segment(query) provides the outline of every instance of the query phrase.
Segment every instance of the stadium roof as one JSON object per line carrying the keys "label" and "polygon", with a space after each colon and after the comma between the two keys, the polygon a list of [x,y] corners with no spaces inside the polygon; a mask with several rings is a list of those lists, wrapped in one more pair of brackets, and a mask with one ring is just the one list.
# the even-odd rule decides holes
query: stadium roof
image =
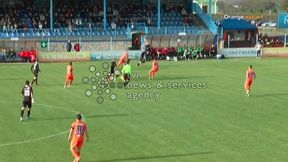
{"label": "stadium roof", "polygon": [[223,30],[257,30],[257,29],[256,25],[254,25],[250,23],[246,20],[242,19],[225,19],[220,22],[220,23],[223,28]]}

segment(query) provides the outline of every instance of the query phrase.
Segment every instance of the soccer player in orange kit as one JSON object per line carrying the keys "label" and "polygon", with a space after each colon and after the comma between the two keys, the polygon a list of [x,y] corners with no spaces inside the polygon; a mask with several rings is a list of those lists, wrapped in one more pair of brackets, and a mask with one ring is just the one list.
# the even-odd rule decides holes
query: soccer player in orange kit
{"label": "soccer player in orange kit", "polygon": [[152,68],[149,72],[149,79],[153,79],[158,71],[159,71],[159,65],[157,60],[156,59],[155,57],[152,62]]}
{"label": "soccer player in orange kit", "polygon": [[85,136],[86,136],[86,140],[88,143],[89,139],[88,131],[86,123],[82,120],[82,116],[81,114],[77,114],[76,117],[76,121],[72,123],[68,139],[68,141],[70,144],[70,149],[74,157],[74,161],[72,162],[80,162],[81,156],[80,152],[83,145]]}
{"label": "soccer player in orange kit", "polygon": [[250,96],[250,90],[253,83],[256,78],[256,74],[252,67],[252,66],[251,64],[248,68],[248,70],[246,72],[246,78],[245,85],[246,95],[249,96]]}
{"label": "soccer player in orange kit", "polygon": [[64,88],[68,87],[69,88],[72,84],[74,79],[73,68],[72,63],[71,61],[67,67],[66,79],[65,83]]}
{"label": "soccer player in orange kit", "polygon": [[121,57],[118,62],[117,65],[117,66],[124,65],[125,65],[129,57],[128,56],[128,52],[126,51],[124,51],[121,56]]}

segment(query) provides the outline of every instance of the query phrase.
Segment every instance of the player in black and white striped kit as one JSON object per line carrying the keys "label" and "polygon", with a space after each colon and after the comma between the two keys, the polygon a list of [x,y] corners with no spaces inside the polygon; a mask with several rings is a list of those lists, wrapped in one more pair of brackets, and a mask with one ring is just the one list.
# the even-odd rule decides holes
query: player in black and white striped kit
{"label": "player in black and white striped kit", "polygon": [[31,87],[34,83],[35,82],[37,86],[38,84],[38,74],[40,71],[40,69],[39,64],[37,59],[36,61],[31,67],[31,72],[33,73],[34,77],[31,83]]}
{"label": "player in black and white striped kit", "polygon": [[27,80],[25,81],[25,85],[22,89],[21,94],[23,97],[21,112],[21,116],[20,119],[21,123],[23,121],[23,117],[25,108],[28,108],[27,119],[31,118],[30,117],[32,105],[33,102],[34,104],[34,99],[33,90],[31,86],[29,85],[29,81]]}

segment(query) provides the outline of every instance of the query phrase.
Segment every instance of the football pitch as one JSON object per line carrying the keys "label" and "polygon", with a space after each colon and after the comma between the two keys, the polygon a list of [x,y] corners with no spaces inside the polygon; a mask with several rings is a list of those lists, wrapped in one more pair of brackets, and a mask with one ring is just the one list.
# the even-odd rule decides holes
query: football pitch
{"label": "football pitch", "polygon": [[[0,162],[72,162],[73,158],[69,149],[68,134],[71,124],[75,119],[75,113],[79,112],[83,114],[88,125],[90,141],[85,143],[82,149],[82,162],[89,162],[145,162],[243,162],[288,162],[288,156],[288,126],[288,108],[288,60],[281,58],[265,58],[260,60],[244,58],[240,59],[186,61],[173,62],[160,61],[160,70],[153,81],[148,79],[148,72],[151,67],[151,62],[136,67],[136,61],[132,61],[133,76],[130,85],[124,90],[118,82],[111,82],[107,85],[101,79],[106,72],[105,62],[94,62],[74,63],[75,84],[70,88],[63,88],[67,63],[40,63],[39,86],[34,86],[35,102],[32,109],[31,119],[19,122],[22,97],[20,93],[25,81],[33,79],[33,75],[30,70],[31,64],[0,64],[0,81],[1,87],[0,96],[1,114],[0,121],[1,125],[0,144]],[[245,73],[249,64],[254,66],[257,77],[252,87],[251,96],[247,97],[244,89]]]}

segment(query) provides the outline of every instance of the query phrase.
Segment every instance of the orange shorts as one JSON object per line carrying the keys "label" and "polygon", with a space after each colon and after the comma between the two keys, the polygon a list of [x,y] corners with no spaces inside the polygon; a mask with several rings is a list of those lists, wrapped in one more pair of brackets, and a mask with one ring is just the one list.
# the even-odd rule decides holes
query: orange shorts
{"label": "orange shorts", "polygon": [[159,70],[159,68],[154,68],[150,70],[153,72],[158,72]]}
{"label": "orange shorts", "polygon": [[83,138],[73,138],[73,140],[71,142],[71,146],[69,147],[73,148],[78,147],[76,148],[81,148],[83,146],[84,140]]}
{"label": "orange shorts", "polygon": [[74,78],[74,76],[70,74],[71,75],[66,75],[66,80],[73,80]]}
{"label": "orange shorts", "polygon": [[250,79],[248,80],[247,80],[245,84],[245,88],[246,90],[250,90],[250,88],[253,82],[254,81]]}

